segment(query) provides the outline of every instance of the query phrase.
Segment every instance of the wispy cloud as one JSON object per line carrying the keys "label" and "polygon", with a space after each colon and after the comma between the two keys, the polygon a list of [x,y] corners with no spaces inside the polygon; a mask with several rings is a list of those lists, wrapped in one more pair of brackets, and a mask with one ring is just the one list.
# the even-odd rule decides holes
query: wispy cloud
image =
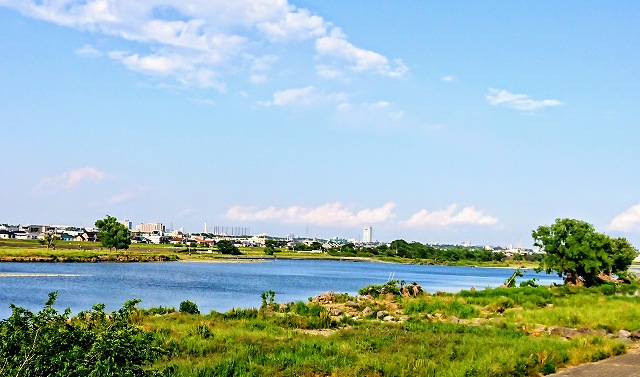
{"label": "wispy cloud", "polygon": [[562,105],[561,101],[553,99],[535,100],[524,94],[514,94],[504,90],[495,89],[491,88],[485,98],[491,105],[498,106],[504,106],[518,110],[529,111],[537,110],[548,107],[552,107]]}
{"label": "wispy cloud", "polygon": [[308,86],[301,88],[293,88],[280,91],[274,93],[271,100],[257,102],[261,105],[266,106],[306,106],[320,104],[332,103],[345,101],[348,96],[346,93],[328,93],[328,94],[314,86]]}
{"label": "wispy cloud", "polygon": [[355,104],[348,102],[343,102],[338,105],[338,114],[341,119],[350,123],[361,124],[374,125],[383,127],[400,122],[404,117],[404,112],[391,103],[386,101],[379,101],[375,102],[363,102],[359,104]]}
{"label": "wispy cloud", "polygon": [[[285,0],[195,0],[187,2],[179,0],[142,0],[138,1],[116,0],[67,0],[45,1],[2,0],[0,6],[15,9],[28,16],[73,28],[137,43],[128,45],[135,51],[107,51],[105,55],[122,63],[126,68],[165,80],[174,79],[178,84],[223,90],[228,75],[244,74],[252,84],[267,81],[266,71],[256,72],[255,65],[264,60],[263,51],[270,50],[269,46],[312,44],[324,64],[347,69],[353,72],[370,72],[390,77],[400,77],[408,71],[407,67],[398,60],[391,63],[388,58],[376,52],[356,46],[332,23],[306,9],[298,7]],[[86,44],[75,53],[85,56],[99,56],[103,53]],[[314,56],[308,56],[309,65],[314,64]]]}
{"label": "wispy cloud", "polygon": [[91,45],[87,44],[85,44],[85,45],[75,51],[76,54],[80,56],[94,58],[103,56],[103,53]]}
{"label": "wispy cloud", "polygon": [[329,203],[316,207],[291,206],[285,208],[269,207],[261,209],[253,207],[239,206],[233,206],[227,212],[226,217],[232,220],[245,221],[277,221],[285,223],[297,223],[310,224],[320,226],[346,226],[353,227],[384,222],[394,218],[393,211],[396,205],[392,202],[386,203],[381,207],[369,209],[356,210],[346,207],[338,201],[334,203]]}
{"label": "wispy cloud", "polygon": [[495,225],[499,222],[497,218],[483,214],[481,211],[476,210],[474,206],[465,207],[459,210],[457,204],[451,204],[446,209],[431,211],[424,209],[414,214],[414,215],[402,224],[405,226],[411,228],[446,227],[453,225]]}
{"label": "wispy cloud", "polygon": [[136,196],[134,192],[124,192],[122,193],[111,196],[108,200],[108,204],[118,204],[129,200]]}
{"label": "wispy cloud", "polygon": [[[403,76],[408,72],[408,68],[403,64],[401,60],[395,60],[393,64],[389,62],[389,59],[378,53],[360,48],[355,46],[348,41],[346,35],[338,28],[334,28],[331,33],[316,40],[316,51],[320,57],[328,57],[338,59],[347,63],[346,69],[356,72],[373,72],[390,77],[398,78]],[[326,73],[326,66],[323,68]]]}
{"label": "wispy cloud", "polygon": [[608,229],[615,231],[630,232],[640,232],[640,204],[636,204],[620,214],[615,217],[608,225]]}
{"label": "wispy cloud", "polygon": [[451,75],[446,75],[441,78],[441,80],[444,82],[452,82],[456,80],[456,77]]}
{"label": "wispy cloud", "polygon": [[110,175],[93,167],[85,167],[68,171],[53,177],[43,177],[33,189],[33,193],[54,192],[64,190],[70,190],[84,183],[101,181],[110,177]]}

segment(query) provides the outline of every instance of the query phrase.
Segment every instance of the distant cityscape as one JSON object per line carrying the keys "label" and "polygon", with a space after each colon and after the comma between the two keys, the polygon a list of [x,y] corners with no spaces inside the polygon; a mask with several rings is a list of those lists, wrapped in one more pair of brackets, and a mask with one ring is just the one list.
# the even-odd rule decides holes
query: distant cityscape
{"label": "distant cityscape", "polygon": [[[231,240],[239,246],[254,247],[264,247],[267,240],[273,240],[280,241],[290,248],[294,247],[299,244],[311,245],[320,243],[323,248],[333,248],[348,244],[361,248],[374,247],[388,243],[374,241],[373,226],[368,226],[362,229],[362,239],[351,239],[336,237],[328,239],[322,239],[314,237],[302,237],[290,234],[283,237],[273,236],[265,234],[251,234],[250,227],[234,226],[218,226],[208,227],[205,221],[202,232],[185,232],[183,228],[177,229],[168,229],[163,223],[157,222],[141,223],[134,226],[130,220],[125,219],[118,221],[131,231],[132,243],[187,245],[194,243],[205,246],[212,246],[221,240]],[[94,227],[80,227],[65,225],[11,225],[5,223],[0,225],[0,239],[36,240],[43,239],[46,234],[53,234],[62,241],[88,242],[98,242],[98,229]],[[508,255],[537,253],[533,250],[511,245],[506,247],[498,246],[479,246],[467,242],[458,244],[428,244],[432,246],[445,249],[449,248],[460,247],[472,249],[481,249],[503,253]]]}

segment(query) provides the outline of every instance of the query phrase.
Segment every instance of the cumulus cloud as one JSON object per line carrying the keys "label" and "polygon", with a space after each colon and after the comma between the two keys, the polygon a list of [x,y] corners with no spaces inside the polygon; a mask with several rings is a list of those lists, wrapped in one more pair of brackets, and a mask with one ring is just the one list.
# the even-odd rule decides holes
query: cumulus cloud
{"label": "cumulus cloud", "polygon": [[301,88],[293,88],[275,92],[273,95],[271,100],[258,102],[264,106],[306,106],[318,104],[340,102],[344,101],[348,97],[347,94],[341,92],[328,94],[321,90],[320,90],[313,86],[309,86]]}
{"label": "cumulus cloud", "polygon": [[317,39],[316,42],[316,51],[320,57],[329,57],[338,59],[349,63],[348,68],[356,72],[374,72],[391,77],[401,77],[407,73],[408,69],[400,60],[396,60],[392,65],[385,56],[375,52],[357,47],[348,41],[346,37],[338,27],[332,30],[331,34]]}
{"label": "cumulus cloud", "polygon": [[277,221],[285,223],[297,223],[310,224],[320,226],[347,226],[352,227],[361,226],[388,221],[394,218],[393,211],[396,205],[392,202],[388,202],[381,207],[356,211],[343,205],[339,202],[329,203],[316,207],[291,206],[286,208],[269,207],[262,209],[252,207],[238,206],[234,206],[229,209],[226,215],[228,219],[242,221]]}
{"label": "cumulus cloud", "polygon": [[[128,45],[135,51],[105,54],[121,62],[126,68],[167,80],[173,79],[180,84],[219,88],[224,88],[224,77],[233,74],[245,74],[253,84],[263,82],[267,79],[265,72],[256,72],[251,67],[254,60],[260,58],[261,52],[273,45],[311,43],[315,46],[317,54],[335,66],[343,65],[355,72],[372,72],[391,77],[401,77],[408,69],[400,60],[391,63],[388,58],[376,52],[357,47],[332,23],[306,9],[290,4],[288,0],[193,0],[188,2],[177,0],[67,0],[45,1],[1,0],[0,6],[16,9],[25,15],[69,27],[136,43]],[[84,46],[75,53],[86,56],[98,56],[102,53],[90,46]],[[333,75],[339,71],[324,69],[324,74]]]}
{"label": "cumulus cloud", "polygon": [[504,106],[519,110],[532,111],[548,107],[552,107],[562,105],[561,101],[553,99],[535,100],[524,94],[514,94],[504,90],[490,88],[488,93],[485,98],[491,105],[498,106]]}
{"label": "cumulus cloud", "polygon": [[65,190],[70,190],[82,184],[89,182],[96,182],[104,180],[110,177],[110,175],[93,167],[85,167],[68,171],[53,177],[43,177],[34,189],[34,193],[46,192]]}
{"label": "cumulus cloud", "polygon": [[608,226],[609,229],[614,231],[631,232],[640,232],[640,203],[631,207],[622,213],[618,215],[612,220]]}
{"label": "cumulus cloud", "polygon": [[424,209],[414,214],[414,215],[402,224],[405,226],[411,228],[438,227],[447,227],[453,225],[463,225],[467,224],[474,225],[494,225],[498,223],[497,218],[483,214],[481,211],[476,210],[474,206],[465,207],[459,210],[457,204],[451,204],[446,208],[441,210],[431,211]]}

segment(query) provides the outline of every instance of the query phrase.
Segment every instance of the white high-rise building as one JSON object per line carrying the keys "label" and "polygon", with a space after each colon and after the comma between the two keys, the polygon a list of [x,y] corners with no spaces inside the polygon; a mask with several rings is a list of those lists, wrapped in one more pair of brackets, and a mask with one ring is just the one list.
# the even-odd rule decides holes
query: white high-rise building
{"label": "white high-rise building", "polygon": [[372,235],[372,228],[370,225],[369,227],[365,227],[363,233],[363,243],[371,243],[373,238]]}
{"label": "white high-rise building", "polygon": [[126,219],[125,219],[120,222],[121,223],[126,226],[128,230],[132,230],[132,222],[130,220]]}

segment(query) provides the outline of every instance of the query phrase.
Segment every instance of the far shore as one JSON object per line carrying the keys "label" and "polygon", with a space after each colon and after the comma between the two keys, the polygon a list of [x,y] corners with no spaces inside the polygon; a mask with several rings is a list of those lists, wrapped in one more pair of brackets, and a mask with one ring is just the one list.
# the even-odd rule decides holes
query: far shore
{"label": "far shore", "polygon": [[464,266],[514,269],[515,268],[534,268],[538,265],[533,262],[510,260],[506,260],[502,262],[481,262],[470,260],[464,260],[452,262],[423,259],[414,259],[384,256],[332,255],[326,253],[310,252],[298,252],[286,250],[279,251],[272,255],[264,254],[264,248],[256,247],[240,247],[241,255],[223,255],[213,249],[188,249],[182,246],[146,244],[131,244],[129,249],[116,251],[103,248],[99,243],[91,242],[58,242],[55,247],[49,249],[36,241],[0,240],[0,262],[32,263],[43,262],[70,263],[102,263],[106,262],[119,263],[185,262],[228,263],[241,263],[262,262],[280,259],[289,260],[301,259],[308,260],[333,260],[351,262],[362,262],[439,265],[448,266]]}

